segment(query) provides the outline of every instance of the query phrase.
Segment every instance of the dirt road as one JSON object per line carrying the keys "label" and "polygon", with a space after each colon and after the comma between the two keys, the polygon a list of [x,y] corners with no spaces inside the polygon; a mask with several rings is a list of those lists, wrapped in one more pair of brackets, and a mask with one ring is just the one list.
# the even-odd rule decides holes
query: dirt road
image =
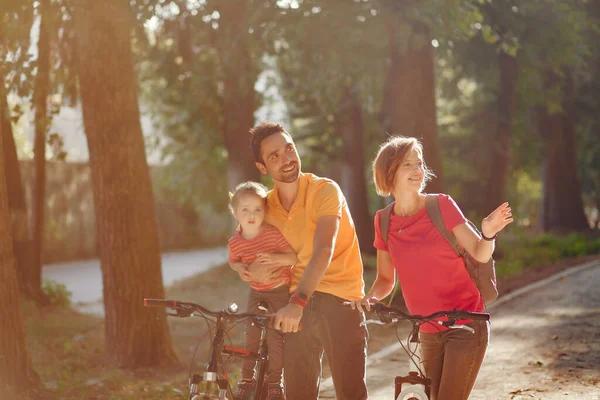
{"label": "dirt road", "polygon": [[[595,262],[589,267],[570,274],[491,308],[492,320],[491,340],[484,364],[470,399],[479,400],[512,399],[517,400],[532,399],[563,399],[600,400],[600,289],[600,262]],[[393,348],[383,357],[371,357],[367,371],[370,400],[393,399],[393,380],[395,375],[405,375],[407,370],[407,357]],[[332,389],[324,386],[322,398],[334,398]],[[394,337],[389,337],[389,343],[394,343]]]}

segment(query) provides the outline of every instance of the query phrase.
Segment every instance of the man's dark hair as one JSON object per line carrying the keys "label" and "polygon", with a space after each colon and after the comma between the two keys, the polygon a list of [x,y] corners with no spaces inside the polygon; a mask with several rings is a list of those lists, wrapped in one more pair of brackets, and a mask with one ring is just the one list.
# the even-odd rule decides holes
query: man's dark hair
{"label": "man's dark hair", "polygon": [[254,127],[250,130],[250,143],[255,161],[264,164],[261,153],[261,144],[264,139],[274,134],[281,133],[285,133],[289,135],[285,130],[283,126],[277,123],[270,121],[264,121]]}

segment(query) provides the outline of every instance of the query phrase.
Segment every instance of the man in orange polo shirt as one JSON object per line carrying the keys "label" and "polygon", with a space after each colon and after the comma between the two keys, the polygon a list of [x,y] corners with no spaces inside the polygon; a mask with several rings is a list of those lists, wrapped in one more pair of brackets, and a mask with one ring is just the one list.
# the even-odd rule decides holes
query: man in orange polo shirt
{"label": "man in orange polo shirt", "polygon": [[[293,140],[280,124],[264,122],[250,130],[252,151],[258,168],[262,174],[267,174],[274,180],[274,188],[268,195],[267,221],[281,231],[298,256],[298,263],[292,268],[291,301],[276,314],[275,327],[286,333],[284,356],[284,377],[287,400],[310,400],[318,397],[323,351],[327,355],[338,400],[362,400],[368,398],[365,380],[367,332],[359,323],[365,318],[362,313],[343,304],[347,300],[361,299],[364,295],[363,267],[355,228],[345,199],[338,185],[332,180],[301,172],[301,162]],[[253,280],[267,282],[278,272],[260,257],[248,267]],[[303,330],[297,330],[301,321]]]}

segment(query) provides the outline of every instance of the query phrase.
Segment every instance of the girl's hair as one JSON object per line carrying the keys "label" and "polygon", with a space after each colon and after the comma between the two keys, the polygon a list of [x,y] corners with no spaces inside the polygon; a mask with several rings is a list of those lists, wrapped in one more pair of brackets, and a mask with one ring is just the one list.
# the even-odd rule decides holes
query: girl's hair
{"label": "girl's hair", "polygon": [[240,184],[236,186],[234,193],[230,193],[229,209],[233,213],[239,202],[240,198],[246,195],[250,194],[255,195],[262,199],[263,199],[266,207],[266,201],[268,190],[265,186],[257,182],[249,181]]}
{"label": "girl's hair", "polygon": [[[421,142],[415,138],[411,137],[397,136],[392,136],[382,144],[372,164],[373,178],[377,193],[382,196],[386,196],[390,195],[393,189],[396,173],[399,167],[405,160],[413,149],[423,158],[423,148]],[[425,188],[426,184],[435,176],[432,171],[428,168],[423,160],[424,178],[421,187],[421,191]]]}

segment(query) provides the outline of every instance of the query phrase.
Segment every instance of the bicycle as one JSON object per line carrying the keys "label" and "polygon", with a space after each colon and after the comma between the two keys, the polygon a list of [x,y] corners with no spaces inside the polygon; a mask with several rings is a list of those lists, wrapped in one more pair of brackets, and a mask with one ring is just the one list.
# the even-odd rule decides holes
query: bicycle
{"label": "bicycle", "polygon": [[[381,303],[375,303],[374,310],[379,320],[371,319],[361,322],[361,326],[369,324],[387,324],[399,322],[401,320],[406,320],[412,323],[412,330],[407,339],[406,347],[398,336],[398,339],[403,349],[407,354],[409,358],[409,372],[407,376],[399,376],[395,377],[395,391],[394,398],[397,400],[430,400],[431,379],[427,378],[415,359],[420,360],[416,352],[420,343],[419,336],[419,329],[422,324],[427,323],[438,324],[453,329],[464,329],[474,333],[474,329],[466,325],[457,325],[456,322],[460,320],[483,320],[488,321],[491,316],[487,313],[478,313],[461,310],[454,310],[437,312],[427,316],[411,315],[402,311],[398,308],[387,306]],[[441,317],[447,317],[447,320],[436,320]],[[414,344],[414,350],[411,350],[411,344]]]}
{"label": "bicycle", "polygon": [[[233,393],[224,366],[222,355],[228,355],[233,357],[248,358],[256,361],[256,386],[255,399],[260,400],[266,398],[267,390],[265,377],[268,366],[268,352],[266,336],[266,330],[271,328],[273,315],[267,315],[267,306],[265,302],[260,302],[259,307],[265,314],[259,314],[245,313],[237,314],[238,308],[237,304],[231,303],[227,309],[219,312],[211,311],[198,304],[174,300],[156,299],[144,299],[144,307],[157,307],[173,309],[175,313],[167,312],[167,316],[183,318],[197,316],[204,318],[207,322],[212,321],[215,325],[215,332],[211,342],[210,359],[202,376],[190,372],[189,381],[189,400],[206,400],[210,399],[233,400]],[[244,321],[250,321],[262,330],[257,354],[247,350],[224,345],[228,326],[237,324]],[[218,397],[211,393],[211,389],[215,382],[219,392]],[[203,392],[199,392],[200,385],[203,381],[207,384]],[[209,332],[213,333],[209,324]],[[209,319],[210,316],[216,320]]]}

